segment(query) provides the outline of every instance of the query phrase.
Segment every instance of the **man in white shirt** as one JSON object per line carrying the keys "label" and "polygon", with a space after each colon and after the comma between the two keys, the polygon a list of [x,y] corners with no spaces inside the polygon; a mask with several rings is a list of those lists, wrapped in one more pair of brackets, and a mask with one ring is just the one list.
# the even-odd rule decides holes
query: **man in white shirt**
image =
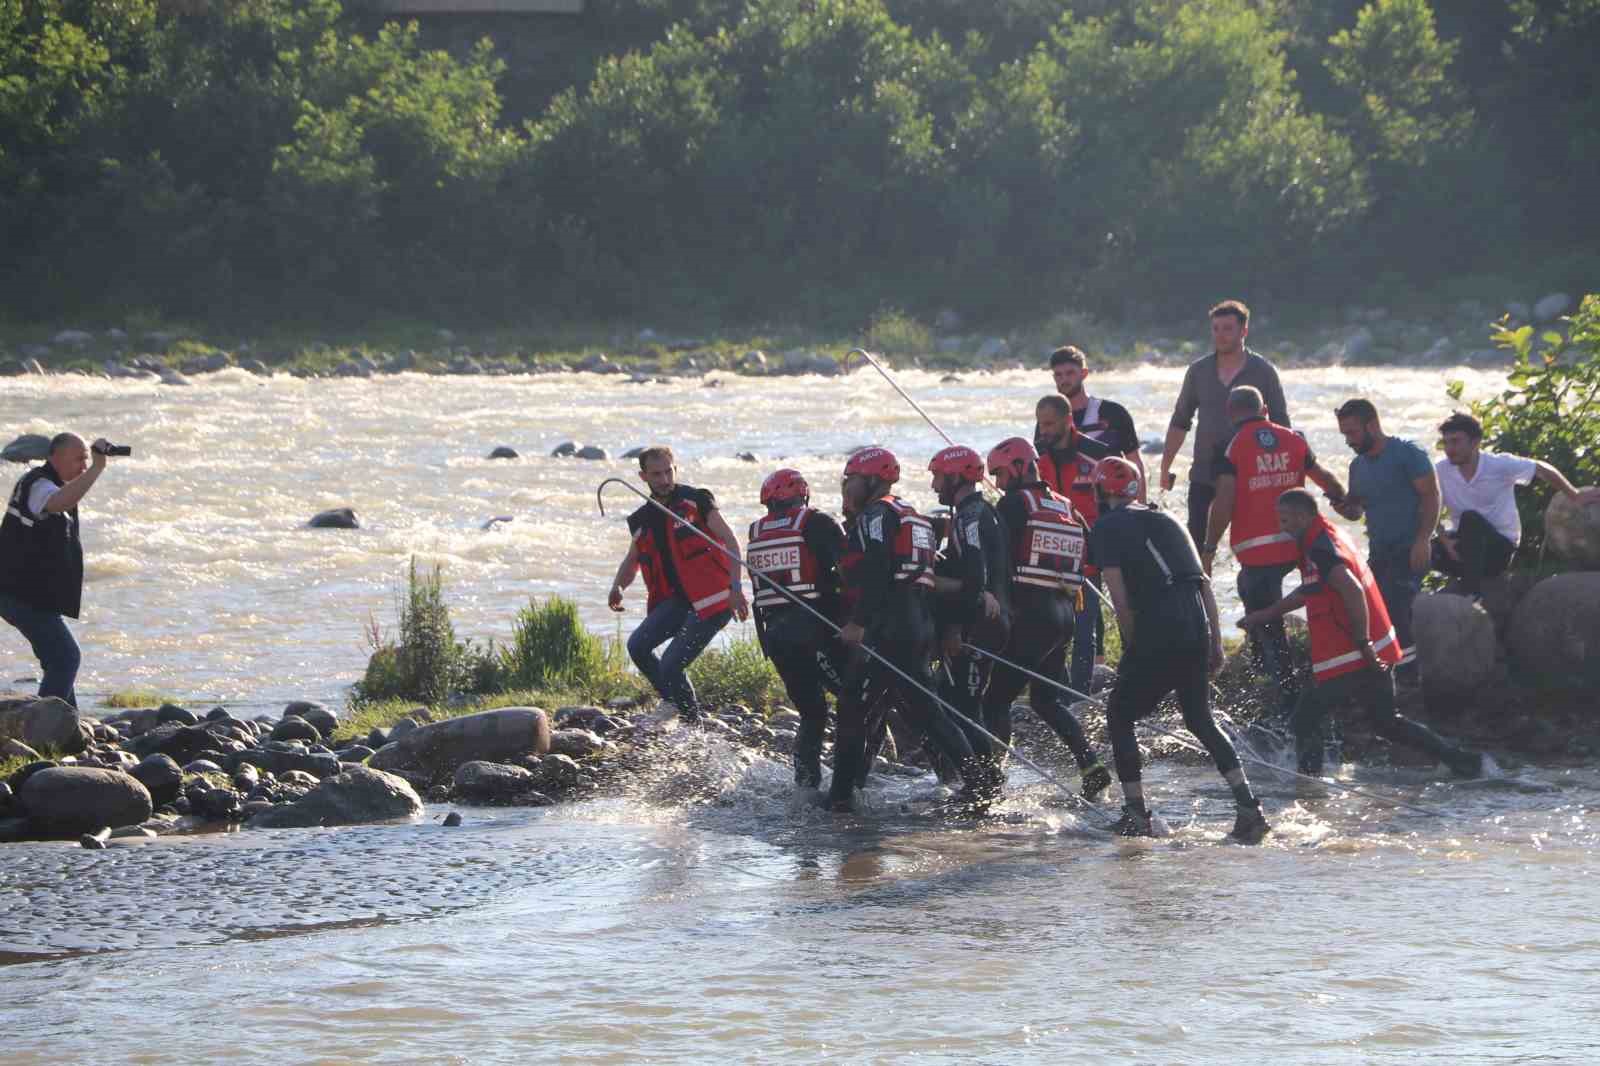
{"label": "man in white shirt", "polygon": [[1570,497],[1583,502],[1600,496],[1600,488],[1577,489],[1552,465],[1541,460],[1481,451],[1483,428],[1475,417],[1457,411],[1439,427],[1446,458],[1435,463],[1443,506],[1453,520],[1453,527],[1435,537],[1433,549],[1433,570],[1460,577],[1463,593],[1474,597],[1481,594],[1483,580],[1505,572],[1520,542],[1522,529],[1514,491],[1516,485],[1527,485],[1539,477]]}

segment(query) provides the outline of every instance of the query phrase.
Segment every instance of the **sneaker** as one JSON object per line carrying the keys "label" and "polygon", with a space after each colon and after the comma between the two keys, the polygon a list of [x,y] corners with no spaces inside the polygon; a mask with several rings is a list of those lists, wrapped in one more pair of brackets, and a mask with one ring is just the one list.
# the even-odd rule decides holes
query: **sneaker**
{"label": "sneaker", "polygon": [[1112,780],[1110,772],[1103,762],[1097,758],[1094,762],[1081,771],[1081,794],[1086,801],[1097,802],[1110,785]]}
{"label": "sneaker", "polygon": [[1469,779],[1483,777],[1485,760],[1482,753],[1462,750],[1451,755],[1446,758],[1446,764],[1456,776]]}
{"label": "sneaker", "polygon": [[1153,837],[1152,815],[1148,809],[1127,804],[1122,809],[1121,816],[1112,831],[1117,835],[1128,837]]}
{"label": "sneaker", "polygon": [[1270,830],[1270,826],[1265,819],[1258,801],[1251,805],[1239,804],[1237,811],[1236,820],[1229,836],[1241,843],[1252,845],[1258,844]]}

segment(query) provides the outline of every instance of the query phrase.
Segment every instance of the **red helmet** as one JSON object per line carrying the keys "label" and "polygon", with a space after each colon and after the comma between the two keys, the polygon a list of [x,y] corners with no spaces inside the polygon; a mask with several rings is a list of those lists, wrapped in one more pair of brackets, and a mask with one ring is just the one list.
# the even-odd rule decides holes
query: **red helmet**
{"label": "red helmet", "polygon": [[1025,471],[1029,463],[1037,463],[1039,456],[1033,444],[1022,437],[1013,437],[1002,441],[991,450],[987,458],[987,468],[992,474],[1001,470],[1014,473]]}
{"label": "red helmet", "polygon": [[1110,456],[1100,461],[1097,465],[1094,476],[1095,487],[1110,497],[1134,498],[1138,495],[1140,484],[1139,472],[1130,461],[1118,456]]}
{"label": "red helmet", "polygon": [[953,445],[936,452],[928,466],[929,471],[937,475],[954,475],[966,482],[976,483],[982,480],[984,473],[984,468],[980,457],[977,452],[967,446]]}
{"label": "red helmet", "polygon": [[858,475],[876,478],[889,485],[897,482],[900,476],[900,467],[898,461],[892,452],[882,447],[870,446],[859,450],[848,459],[844,469],[844,476]]}
{"label": "red helmet", "polygon": [[803,475],[798,471],[791,468],[783,468],[772,473],[763,481],[760,491],[760,503],[767,504],[779,500],[806,498],[810,496],[809,486]]}

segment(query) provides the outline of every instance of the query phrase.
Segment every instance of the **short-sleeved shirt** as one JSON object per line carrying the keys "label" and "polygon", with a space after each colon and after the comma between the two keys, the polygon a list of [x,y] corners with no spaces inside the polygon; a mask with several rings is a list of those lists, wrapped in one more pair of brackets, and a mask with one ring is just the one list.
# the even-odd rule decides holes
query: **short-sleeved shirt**
{"label": "short-sleeved shirt", "polygon": [[1198,413],[1198,425],[1194,440],[1194,465],[1189,478],[1193,484],[1214,485],[1213,461],[1219,449],[1225,447],[1235,431],[1226,410],[1228,393],[1235,387],[1253,386],[1260,390],[1267,405],[1269,420],[1279,425],[1290,426],[1285,397],[1276,369],[1262,356],[1247,349],[1245,363],[1229,384],[1223,385],[1217,374],[1217,357],[1214,352],[1192,363],[1187,370],[1169,426],[1188,433]]}
{"label": "short-sleeved shirt", "polygon": [[1410,440],[1389,436],[1383,449],[1377,456],[1357,455],[1351,462],[1349,474],[1349,494],[1359,498],[1365,510],[1370,553],[1374,556],[1412,543],[1416,536],[1420,499],[1413,483],[1417,478],[1432,477],[1433,465],[1426,452]]}
{"label": "short-sleeved shirt", "polygon": [[49,500],[59,491],[60,487],[45,479],[40,479],[31,488],[27,505],[30,512],[36,517],[44,515],[46,506]]}
{"label": "short-sleeved shirt", "polygon": [[1442,505],[1451,513],[1451,529],[1457,529],[1462,515],[1468,511],[1478,512],[1499,533],[1514,545],[1519,544],[1522,530],[1514,492],[1515,485],[1529,485],[1539,470],[1534,460],[1512,455],[1480,452],[1476,470],[1471,481],[1465,479],[1460,468],[1443,459],[1434,463],[1440,485]]}
{"label": "short-sleeved shirt", "polygon": [[1114,454],[1125,456],[1139,450],[1140,442],[1130,413],[1124,406],[1113,401],[1092,397],[1085,408],[1072,411],[1075,426],[1086,436],[1107,445]]}
{"label": "short-sleeved shirt", "polygon": [[1135,614],[1158,611],[1173,589],[1203,582],[1204,574],[1200,558],[1186,527],[1166,512],[1147,506],[1130,504],[1102,514],[1089,533],[1088,552],[1090,563],[1103,569],[1119,569]]}

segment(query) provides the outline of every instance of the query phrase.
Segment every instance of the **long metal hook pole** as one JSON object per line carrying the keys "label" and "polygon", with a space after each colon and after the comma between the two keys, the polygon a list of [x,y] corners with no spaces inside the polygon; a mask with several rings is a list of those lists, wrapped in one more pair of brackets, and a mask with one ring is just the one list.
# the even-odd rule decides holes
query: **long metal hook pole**
{"label": "long metal hook pole", "polygon": [[[1075,793],[1050,773],[962,713],[867,644],[858,645],[862,650],[976,732],[1006,750],[1026,767],[1111,825],[1113,819],[1093,803]],[[614,483],[622,486],[702,538],[752,576],[752,580],[762,582],[808,612],[836,633],[841,633],[841,627],[784,586],[751,567],[719,541],[634,486],[619,478],[607,478],[597,486],[596,495],[600,511],[604,516],[603,491],[606,485]]]}

